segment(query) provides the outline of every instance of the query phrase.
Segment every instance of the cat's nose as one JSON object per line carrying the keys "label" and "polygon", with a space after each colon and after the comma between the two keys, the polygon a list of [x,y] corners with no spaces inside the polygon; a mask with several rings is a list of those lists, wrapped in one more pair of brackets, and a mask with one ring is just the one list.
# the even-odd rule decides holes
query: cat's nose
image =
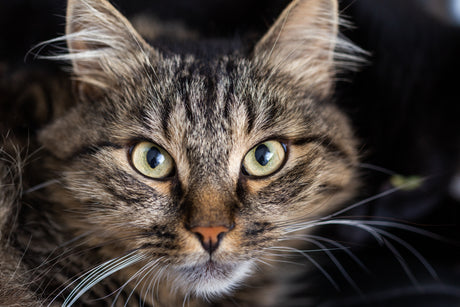
{"label": "cat's nose", "polygon": [[189,230],[196,235],[200,241],[204,249],[211,255],[218,247],[224,235],[230,231],[234,227],[218,226],[211,226],[205,227],[197,226],[199,227],[194,227]]}

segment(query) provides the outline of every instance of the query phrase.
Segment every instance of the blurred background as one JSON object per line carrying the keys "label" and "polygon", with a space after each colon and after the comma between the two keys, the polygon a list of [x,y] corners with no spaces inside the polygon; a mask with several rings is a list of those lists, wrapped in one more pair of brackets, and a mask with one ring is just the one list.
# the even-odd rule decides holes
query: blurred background
{"label": "blurred background", "polygon": [[[402,178],[427,178],[413,189],[399,191],[367,203],[344,215],[369,221],[399,222],[440,235],[447,240],[436,239],[407,229],[382,228],[407,243],[388,238],[393,243],[382,248],[369,234],[343,226],[318,230],[320,234],[351,248],[357,257],[363,261],[371,273],[367,273],[344,252],[334,253],[346,269],[346,273],[324,254],[315,257],[336,280],[337,287],[332,286],[324,276],[315,270],[306,278],[313,286],[307,289],[298,289],[291,294],[303,298],[314,299],[314,305],[329,306],[460,306],[460,68],[460,0],[341,0],[340,5],[341,14],[354,25],[341,30],[346,37],[368,52],[367,63],[357,72],[351,72],[341,75],[337,87],[336,102],[350,117],[361,143],[363,189],[356,201],[376,195],[395,186],[394,179],[397,174]],[[40,42],[64,34],[65,0],[0,0],[0,80],[0,98],[20,96],[22,87],[30,82],[43,83],[43,76],[66,75],[57,63],[34,59],[34,54],[24,57],[32,47]],[[131,18],[141,15],[152,15],[163,21],[180,21],[188,28],[208,38],[219,36],[239,38],[251,45],[259,38],[290,1],[285,0],[134,0],[113,0],[113,4],[123,13]],[[20,128],[32,135],[47,121],[28,118]],[[10,89],[11,79],[18,72],[35,72],[21,79]],[[423,255],[440,276],[436,279],[416,253]],[[11,108],[0,112],[10,112]]]}

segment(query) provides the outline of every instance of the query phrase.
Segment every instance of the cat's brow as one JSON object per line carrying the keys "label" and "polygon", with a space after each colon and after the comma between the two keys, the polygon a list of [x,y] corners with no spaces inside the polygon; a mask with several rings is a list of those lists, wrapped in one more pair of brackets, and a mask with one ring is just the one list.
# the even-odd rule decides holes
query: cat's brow
{"label": "cat's brow", "polygon": [[344,159],[350,159],[350,157],[348,153],[344,150],[330,138],[326,136],[322,135],[311,135],[313,136],[309,136],[302,138],[294,139],[292,143],[293,145],[302,146],[300,145],[305,145],[309,143],[314,143],[319,145],[326,149],[326,150],[335,154]]}

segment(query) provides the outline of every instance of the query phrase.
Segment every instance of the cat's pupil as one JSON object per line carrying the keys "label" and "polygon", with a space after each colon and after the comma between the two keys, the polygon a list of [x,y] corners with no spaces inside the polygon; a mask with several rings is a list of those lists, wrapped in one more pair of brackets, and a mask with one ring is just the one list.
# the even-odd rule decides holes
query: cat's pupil
{"label": "cat's pupil", "polygon": [[153,147],[148,151],[147,156],[147,161],[151,168],[153,169],[157,167],[158,165],[162,164],[165,160],[165,158],[158,148],[154,147]]}
{"label": "cat's pupil", "polygon": [[267,164],[273,156],[273,154],[267,146],[263,144],[262,144],[258,146],[255,151],[255,158],[258,163],[263,166],[267,165]]}

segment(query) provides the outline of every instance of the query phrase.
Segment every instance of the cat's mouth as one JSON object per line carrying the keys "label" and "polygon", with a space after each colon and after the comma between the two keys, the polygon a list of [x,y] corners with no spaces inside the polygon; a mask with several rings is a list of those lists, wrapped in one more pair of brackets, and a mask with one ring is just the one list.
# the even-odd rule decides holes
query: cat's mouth
{"label": "cat's mouth", "polygon": [[182,274],[191,276],[193,275],[195,279],[218,279],[227,278],[231,277],[233,271],[236,269],[237,265],[233,264],[225,263],[227,264],[218,263],[214,260],[210,259],[205,262],[201,264],[197,264],[192,266],[181,267],[180,270]]}
{"label": "cat's mouth", "polygon": [[198,267],[202,267],[205,272],[211,274],[212,274],[216,271],[222,270],[221,269],[221,267],[226,267],[226,265],[221,265],[217,264],[214,260],[210,259],[201,266]]}
{"label": "cat's mouth", "polygon": [[193,292],[197,295],[206,297],[228,293],[232,290],[237,287],[238,284],[250,274],[252,266],[252,261],[225,263],[219,262],[209,258],[207,261],[190,266],[183,266],[176,268],[186,290]]}

